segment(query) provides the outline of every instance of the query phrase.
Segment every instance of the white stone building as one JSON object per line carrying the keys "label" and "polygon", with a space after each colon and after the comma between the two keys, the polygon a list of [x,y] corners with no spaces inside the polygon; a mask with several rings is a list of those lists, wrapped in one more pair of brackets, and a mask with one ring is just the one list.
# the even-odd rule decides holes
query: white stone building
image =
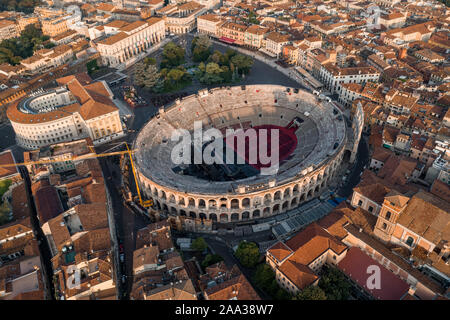
{"label": "white stone building", "polygon": [[97,42],[97,48],[101,56],[103,64],[112,67],[116,67],[150,48],[154,44],[160,42],[165,36],[165,22],[162,18],[152,17],[144,21],[138,21],[127,24],[117,29],[115,34],[114,31],[105,31],[106,34],[112,34],[111,36]]}
{"label": "white stone building", "polygon": [[91,137],[94,144],[99,144],[113,140],[124,135],[118,109],[111,100],[113,95],[105,81],[94,82],[85,74],[79,74],[58,79],[59,87],[41,94],[28,97],[11,105],[6,112],[15,132],[17,144],[26,149],[34,149],[57,143]]}

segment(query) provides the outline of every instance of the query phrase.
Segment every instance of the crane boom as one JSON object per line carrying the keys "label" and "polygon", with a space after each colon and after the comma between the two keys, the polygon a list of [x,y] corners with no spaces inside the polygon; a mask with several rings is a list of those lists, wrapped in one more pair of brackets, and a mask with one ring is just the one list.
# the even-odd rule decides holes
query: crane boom
{"label": "crane boom", "polygon": [[66,161],[80,161],[102,157],[105,157],[118,155],[134,153],[136,151],[134,150],[128,150],[126,151],[120,151],[105,153],[96,154],[92,154],[92,153],[74,157],[70,158],[48,159],[35,161],[31,161],[16,163],[0,164],[0,167],[6,167],[19,166],[23,165],[25,166],[29,165],[46,164],[61,162]]}
{"label": "crane boom", "polygon": [[13,167],[33,165],[46,164],[56,163],[66,161],[82,161],[84,160],[112,156],[128,154],[130,158],[130,161],[132,168],[133,175],[139,200],[141,206],[145,208],[149,207],[153,205],[153,200],[148,200],[144,201],[141,195],[132,157],[132,154],[137,150],[130,150],[127,143],[125,143],[127,150],[122,151],[118,151],[98,154],[91,148],[91,153],[69,158],[49,159],[34,161],[29,161],[17,163],[0,164],[0,168],[5,167]]}

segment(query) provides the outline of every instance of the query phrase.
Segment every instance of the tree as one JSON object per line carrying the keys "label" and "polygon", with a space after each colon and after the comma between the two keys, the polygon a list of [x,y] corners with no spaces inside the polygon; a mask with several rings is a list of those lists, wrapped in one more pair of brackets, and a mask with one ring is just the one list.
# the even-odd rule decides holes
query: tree
{"label": "tree", "polygon": [[272,284],[272,282],[275,278],[275,275],[273,271],[270,267],[270,266],[264,263],[257,266],[253,279],[256,285],[260,288],[265,291],[268,291]]}
{"label": "tree", "polygon": [[191,49],[193,49],[197,46],[201,46],[207,48],[208,48],[211,46],[211,42],[208,36],[206,35],[201,35],[194,38],[191,45]]}
{"label": "tree", "polygon": [[161,68],[178,66],[184,63],[185,53],[185,49],[180,46],[176,45],[174,42],[170,42],[164,46],[162,55],[163,59],[162,58],[161,67],[163,67]]}
{"label": "tree", "polygon": [[9,222],[10,221],[10,217],[9,215],[11,211],[9,206],[7,202],[1,202],[0,200],[0,226],[5,224]]}
{"label": "tree", "polygon": [[251,268],[255,267],[259,260],[260,255],[259,250],[256,244],[257,243],[252,242],[242,241],[239,245],[235,253],[235,255],[239,260],[241,264],[245,267]]}
{"label": "tree", "polygon": [[214,254],[213,255],[209,254],[208,253],[202,263],[202,267],[205,268],[209,266],[224,260],[220,255]]}
{"label": "tree", "polygon": [[148,66],[149,65],[156,65],[157,62],[155,58],[151,57],[145,57],[143,60],[144,64]]}
{"label": "tree", "polygon": [[153,88],[157,83],[161,76],[156,65],[151,64],[147,65],[142,62],[140,62],[135,65],[134,83],[139,86],[149,89]]}
{"label": "tree", "polygon": [[211,55],[209,60],[217,64],[218,64],[222,65],[226,63],[225,57],[223,55],[220,51],[217,50]]}
{"label": "tree", "polygon": [[0,61],[8,63],[14,65],[18,64],[22,59],[27,58],[33,55],[34,51],[38,50],[45,47],[49,45],[49,37],[42,34],[42,30],[39,28],[37,28],[32,24],[26,26],[24,30],[21,33],[20,37],[12,38],[3,40],[0,44]]}
{"label": "tree", "polygon": [[350,296],[350,292],[351,286],[350,284],[341,271],[334,267],[324,266],[322,270],[323,274],[319,282],[319,287],[324,291],[326,295],[329,300],[347,300]]}
{"label": "tree", "polygon": [[250,70],[253,64],[253,59],[250,57],[245,55],[239,54],[232,56],[231,60],[234,65],[238,70],[239,75],[240,74],[247,74]]}
{"label": "tree", "polygon": [[203,237],[199,237],[192,241],[191,245],[191,249],[196,250],[194,251],[202,252],[207,248],[207,244]]}
{"label": "tree", "polygon": [[327,300],[327,297],[325,293],[320,287],[316,286],[309,286],[301,291],[301,292],[297,294],[298,295],[292,299],[296,300]]}

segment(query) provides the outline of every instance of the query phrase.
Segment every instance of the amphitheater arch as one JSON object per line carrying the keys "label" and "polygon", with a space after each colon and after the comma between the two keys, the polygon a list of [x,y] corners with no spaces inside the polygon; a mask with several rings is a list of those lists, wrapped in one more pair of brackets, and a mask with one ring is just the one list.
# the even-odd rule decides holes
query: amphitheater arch
{"label": "amphitheater arch", "polygon": [[186,206],[185,202],[185,198],[184,197],[180,197],[178,203],[179,205]]}
{"label": "amphitheater arch", "polygon": [[163,204],[162,210],[165,212],[169,212],[168,206],[165,204]]}
{"label": "amphitheater arch", "polygon": [[260,214],[260,210],[258,208],[256,211],[255,209],[252,213],[252,218],[259,218],[261,213]]}
{"label": "amphitheater arch", "polygon": [[270,204],[272,201],[272,195],[269,193],[268,193],[264,195],[264,204]]}
{"label": "amphitheater arch", "polygon": [[248,220],[250,217],[250,215],[249,211],[244,211],[242,214],[242,220]]}
{"label": "amphitheater arch", "polygon": [[175,197],[174,194],[170,194],[169,197],[169,203],[176,203]]}
{"label": "amphitheater arch", "polygon": [[283,198],[287,198],[290,197],[291,191],[290,192],[291,188],[290,189],[289,187],[284,190]]}
{"label": "amphitheater arch", "polygon": [[298,203],[298,202],[297,198],[293,198],[291,201],[291,208],[295,207]]}
{"label": "amphitheater arch", "polygon": [[279,204],[275,204],[273,207],[272,212],[272,214],[278,214],[280,211],[280,206]]}
{"label": "amphitheater arch", "polygon": [[161,208],[161,204],[159,200],[157,200],[156,203],[158,209],[161,210],[162,206]]}
{"label": "amphitheater arch", "polygon": [[176,208],[174,207],[170,207],[170,213],[176,215],[178,214],[178,212]]}
{"label": "amphitheater arch", "polygon": [[191,207],[195,207],[195,199],[191,197],[189,197],[188,200],[188,206]]}
{"label": "amphitheater arch", "polygon": [[234,209],[238,209],[239,207],[239,199],[232,199],[231,202],[231,208]]}
{"label": "amphitheater arch", "polygon": [[285,201],[282,206],[282,211],[284,211],[288,209],[289,205],[289,201]]}
{"label": "amphitheater arch", "polygon": [[195,212],[191,211],[190,210],[189,215],[190,217],[195,219],[197,216]]}
{"label": "amphitheater arch", "polygon": [[263,216],[265,217],[270,216],[271,211],[270,207],[265,207],[263,210]]}
{"label": "amphitheater arch", "polygon": [[280,191],[276,191],[274,195],[274,201],[281,200],[281,191],[279,190]]}
{"label": "amphitheater arch", "polygon": [[208,202],[208,208],[215,208],[217,207],[217,203],[216,200],[212,199],[211,198]]}
{"label": "amphitheater arch", "polygon": [[296,184],[293,189],[293,195],[298,195],[300,191],[299,191],[300,189],[299,184]]}
{"label": "amphitheater arch", "polygon": [[205,213],[201,212],[199,214],[199,218],[203,220],[207,219],[207,215]]}
{"label": "amphitheater arch", "polygon": [[160,198],[164,200],[166,200],[166,195],[165,191],[161,190],[161,194]]}
{"label": "amphitheater arch", "polygon": [[217,214],[213,213],[212,212],[209,216],[209,218],[213,221],[217,221]]}
{"label": "amphitheater arch", "polygon": [[220,214],[220,222],[224,222],[224,223],[228,222],[229,218],[228,220],[228,214],[224,213]]}
{"label": "amphitheater arch", "polygon": [[250,206],[250,198],[246,197],[248,198],[244,198],[242,201],[242,207],[245,208],[249,208]]}
{"label": "amphitheater arch", "polygon": [[234,222],[239,221],[239,213],[232,213],[231,216],[231,221]]}
{"label": "amphitheater arch", "polygon": [[185,210],[180,210],[180,216],[186,216],[187,215]]}
{"label": "amphitheater arch", "polygon": [[204,199],[199,199],[198,203],[198,207],[201,208],[206,208],[206,203]]}

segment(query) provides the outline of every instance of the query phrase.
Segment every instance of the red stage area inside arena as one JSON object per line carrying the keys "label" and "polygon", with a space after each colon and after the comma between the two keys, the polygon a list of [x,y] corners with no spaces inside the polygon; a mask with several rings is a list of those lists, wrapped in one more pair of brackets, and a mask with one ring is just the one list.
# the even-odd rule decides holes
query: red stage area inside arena
{"label": "red stage area inside arena", "polygon": [[[260,157],[266,155],[271,159],[271,147],[274,142],[271,140],[277,137],[272,135],[272,130],[278,130],[279,149],[278,164],[289,157],[295,149],[298,143],[296,134],[295,136],[296,127],[290,127],[290,128],[273,125],[261,125],[241,131],[241,134],[247,134],[249,130],[254,130],[256,134],[256,141],[250,141],[249,134],[245,138],[245,145],[242,153],[242,147],[238,148],[238,137],[239,133],[235,133],[225,138],[226,145],[234,150],[239,157],[245,159],[246,163],[250,165],[258,170],[269,167],[275,163],[271,163],[263,164]],[[249,156],[253,154],[256,155],[256,164]],[[260,137],[263,144],[260,146]],[[258,150],[261,146],[262,150]]]}

